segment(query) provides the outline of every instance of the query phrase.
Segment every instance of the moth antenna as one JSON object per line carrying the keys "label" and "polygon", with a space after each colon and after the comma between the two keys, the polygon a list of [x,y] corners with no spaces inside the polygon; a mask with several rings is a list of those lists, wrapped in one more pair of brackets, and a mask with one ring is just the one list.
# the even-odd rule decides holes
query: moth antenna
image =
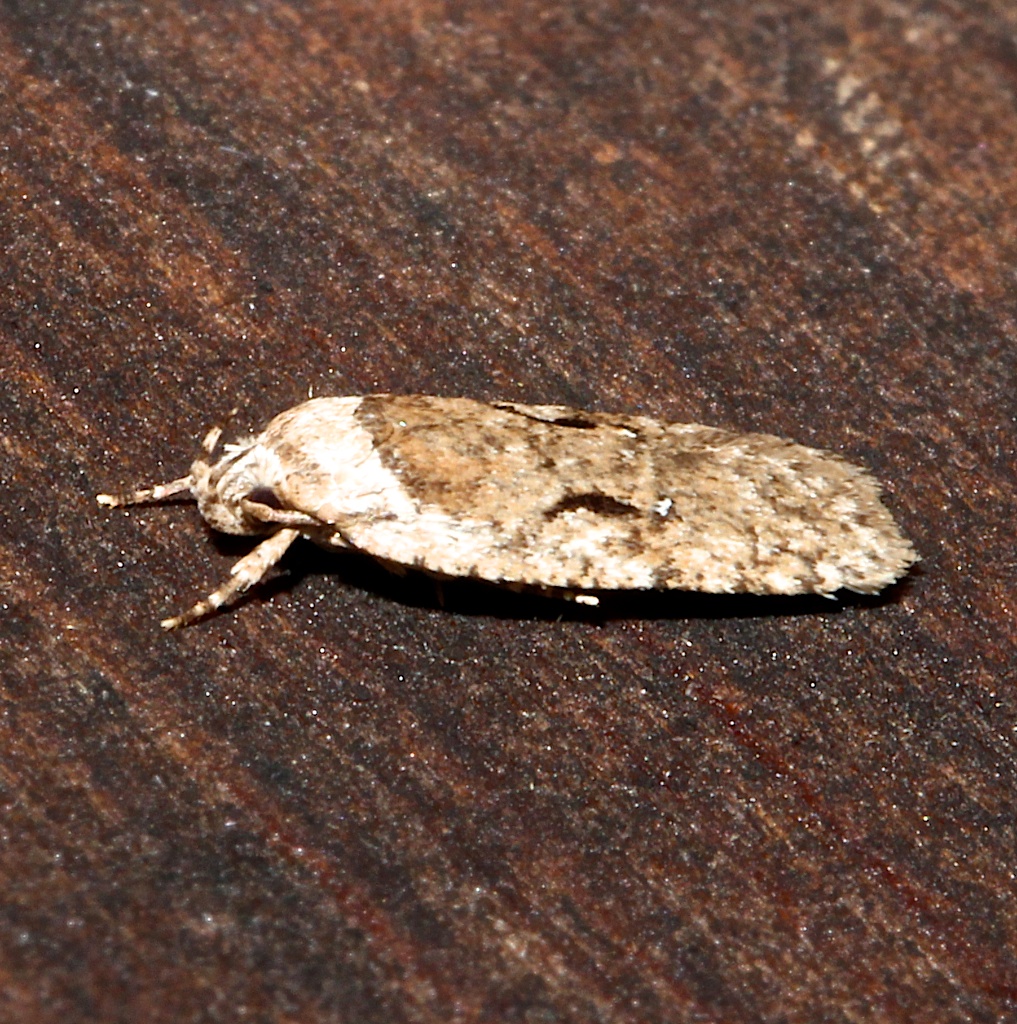
{"label": "moth antenna", "polygon": [[224,426],[217,425],[213,427],[208,431],[200,445],[200,453],[211,459],[211,457],[224,431]]}
{"label": "moth antenna", "polygon": [[225,605],[262,580],[271,569],[283,556],[291,544],[299,535],[299,530],[284,528],[268,537],[232,567],[229,578],[205,598],[197,602],[188,610],[178,615],[162,620],[161,625],[165,630],[173,630],[197,621]]}
{"label": "moth antenna", "polygon": [[[184,492],[191,492],[195,483],[195,474],[192,473],[167,483],[154,485],[133,491],[116,493],[101,493],[96,495],[97,504],[104,507],[119,507],[150,502],[158,502]],[[231,410],[223,424],[210,429],[201,443],[200,450],[207,458],[211,456],[226,426],[239,413],[239,406]]]}
{"label": "moth antenna", "polygon": [[143,503],[160,501],[184,492],[190,492],[194,481],[193,476],[189,475],[170,482],[128,492],[113,494],[102,493],[95,496],[98,504],[105,507],[117,507]]}
{"label": "moth antenna", "polygon": [[223,433],[239,412],[239,407],[234,407],[227,415],[222,423],[210,429],[203,440],[201,446],[201,450],[206,456],[211,457]]}

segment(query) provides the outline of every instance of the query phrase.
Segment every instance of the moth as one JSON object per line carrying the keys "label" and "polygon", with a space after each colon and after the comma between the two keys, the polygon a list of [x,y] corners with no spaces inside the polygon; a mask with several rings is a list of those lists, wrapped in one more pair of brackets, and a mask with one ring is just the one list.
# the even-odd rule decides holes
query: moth
{"label": "moth", "polygon": [[189,491],[205,520],[217,531],[265,538],[233,567],[229,579],[188,610],[161,622],[168,630],[199,620],[263,579],[299,536],[325,547],[360,551],[390,566],[423,570],[439,577],[464,577],[523,587],[595,605],[595,590],[686,590],[719,593],[831,595],[840,589],[873,594],[902,577],[918,557],[881,500],[879,483],[865,470],[834,454],[763,434],[740,434],[704,426],[550,406],[436,397],[379,395],[312,399],[280,413],[255,437],[228,446],[213,460],[222,429],[211,429],[186,477],[126,494],[98,494],[98,503],[110,507],[161,500]]}

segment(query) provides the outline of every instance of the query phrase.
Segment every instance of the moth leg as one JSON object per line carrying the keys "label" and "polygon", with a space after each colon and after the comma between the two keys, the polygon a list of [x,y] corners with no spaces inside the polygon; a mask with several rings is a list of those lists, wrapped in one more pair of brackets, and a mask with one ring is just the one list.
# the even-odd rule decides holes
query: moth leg
{"label": "moth leg", "polygon": [[98,504],[107,507],[115,507],[163,500],[180,493],[186,492],[190,493],[194,480],[193,476],[189,475],[167,483],[155,485],[151,487],[117,494],[97,494],[96,499]]}
{"label": "moth leg", "polygon": [[235,598],[260,581],[281,558],[292,543],[300,534],[299,529],[282,529],[268,537],[232,567],[230,577],[214,591],[181,614],[161,621],[163,629],[171,630],[197,621]]}
{"label": "moth leg", "polygon": [[304,530],[321,525],[320,521],[309,514],[293,510],[277,509],[245,497],[240,503],[245,513],[259,522]]}

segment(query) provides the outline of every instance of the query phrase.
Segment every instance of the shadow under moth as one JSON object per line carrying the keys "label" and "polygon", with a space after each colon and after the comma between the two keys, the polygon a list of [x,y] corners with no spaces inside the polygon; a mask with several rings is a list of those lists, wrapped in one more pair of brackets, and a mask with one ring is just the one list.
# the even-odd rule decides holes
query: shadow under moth
{"label": "shadow under moth", "polygon": [[276,416],[258,436],[229,446],[213,461],[222,429],[211,430],[186,477],[131,493],[96,496],[99,503],[110,507],[160,500],[189,491],[214,530],[266,538],[233,566],[229,579],[189,610],[161,622],[168,630],[196,621],[260,581],[301,535],[325,547],[358,550],[390,566],[420,569],[437,576],[474,578],[596,604],[595,590],[685,590],[720,593],[831,595],[840,588],[874,594],[904,575],[918,557],[881,501],[879,484],[867,471],[834,454],[764,434],[739,434],[700,425],[508,402],[487,404],[463,398],[384,395],[311,399]]}

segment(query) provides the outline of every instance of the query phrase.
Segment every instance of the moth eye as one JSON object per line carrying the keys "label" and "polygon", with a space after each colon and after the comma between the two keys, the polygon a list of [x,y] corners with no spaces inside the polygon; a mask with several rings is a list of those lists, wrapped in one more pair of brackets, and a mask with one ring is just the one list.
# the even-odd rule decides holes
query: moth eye
{"label": "moth eye", "polygon": [[258,487],[250,491],[246,496],[246,500],[258,504],[277,510],[281,510],[283,506],[275,492],[270,487]]}

